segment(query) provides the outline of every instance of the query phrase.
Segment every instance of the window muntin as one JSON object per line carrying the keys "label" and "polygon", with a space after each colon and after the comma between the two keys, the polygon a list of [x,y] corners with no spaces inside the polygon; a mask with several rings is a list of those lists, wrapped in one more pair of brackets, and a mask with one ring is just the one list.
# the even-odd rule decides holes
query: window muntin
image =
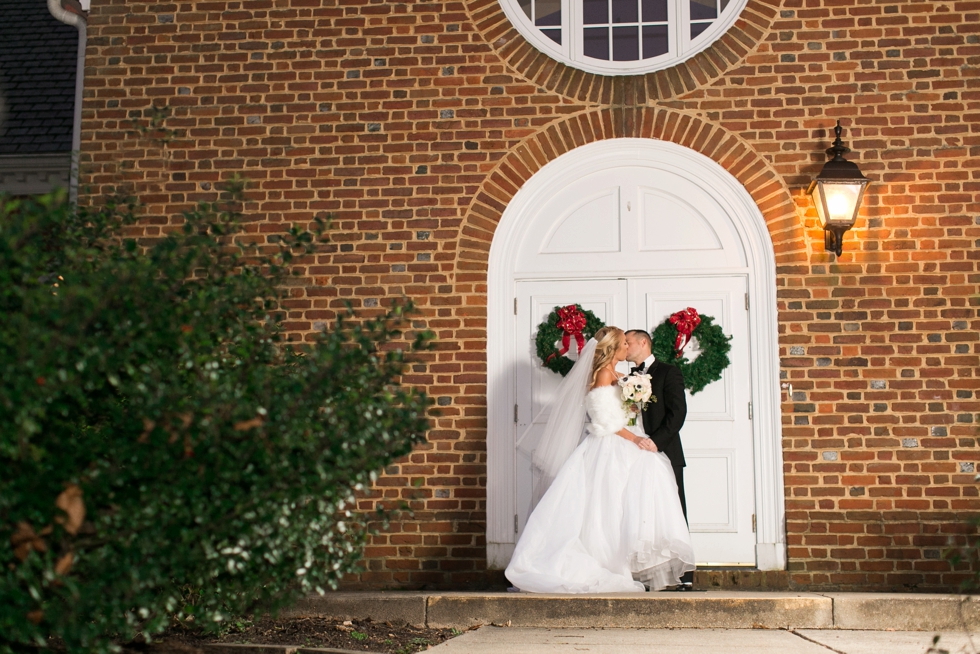
{"label": "window muntin", "polygon": [[734,22],[747,0],[499,0],[505,12],[521,33],[543,52],[572,66],[589,72],[618,75],[643,73],[666,68],[686,59],[706,48],[726,31]]}

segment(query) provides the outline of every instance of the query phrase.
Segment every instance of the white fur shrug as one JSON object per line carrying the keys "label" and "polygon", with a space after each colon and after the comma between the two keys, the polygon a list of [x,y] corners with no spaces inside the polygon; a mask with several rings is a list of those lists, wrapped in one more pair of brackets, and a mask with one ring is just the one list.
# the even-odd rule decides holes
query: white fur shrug
{"label": "white fur shrug", "polygon": [[599,387],[589,392],[586,397],[585,404],[588,416],[587,428],[591,434],[598,436],[613,435],[627,425],[628,418],[622,402],[620,387],[616,384],[608,386]]}

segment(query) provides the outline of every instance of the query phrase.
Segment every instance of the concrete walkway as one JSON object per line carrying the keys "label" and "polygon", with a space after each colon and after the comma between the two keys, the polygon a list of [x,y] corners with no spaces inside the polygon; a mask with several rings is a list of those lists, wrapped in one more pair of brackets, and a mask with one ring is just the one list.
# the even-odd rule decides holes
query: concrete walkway
{"label": "concrete walkway", "polygon": [[[489,626],[468,632],[429,650],[443,654],[551,654],[557,652],[588,652],[596,654],[853,654],[925,654],[933,644],[934,633],[916,631],[796,630],[734,629],[556,629]],[[980,647],[980,634],[967,634],[963,632],[942,632],[937,647],[952,654],[977,654],[974,643]]]}

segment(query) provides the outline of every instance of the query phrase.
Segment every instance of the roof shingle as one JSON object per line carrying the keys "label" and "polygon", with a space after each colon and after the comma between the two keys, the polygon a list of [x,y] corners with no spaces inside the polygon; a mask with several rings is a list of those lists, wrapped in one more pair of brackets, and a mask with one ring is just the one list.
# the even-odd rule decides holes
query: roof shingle
{"label": "roof shingle", "polygon": [[50,14],[45,0],[0,0],[0,155],[64,152],[71,151],[78,36],[77,28],[61,23]]}

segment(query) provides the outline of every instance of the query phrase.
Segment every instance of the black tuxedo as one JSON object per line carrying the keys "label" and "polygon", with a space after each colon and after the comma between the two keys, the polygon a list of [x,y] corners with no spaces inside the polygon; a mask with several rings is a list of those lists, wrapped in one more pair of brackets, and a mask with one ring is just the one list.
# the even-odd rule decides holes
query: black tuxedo
{"label": "black tuxedo", "polygon": [[650,436],[660,451],[666,454],[674,468],[683,468],[686,464],[679,432],[685,421],[687,409],[683,376],[678,367],[655,360],[645,372],[651,376],[652,396],[657,398],[656,402],[651,400],[642,414],[643,424],[645,433]]}
{"label": "black tuxedo", "polygon": [[[644,430],[651,438],[657,446],[658,450],[666,454],[672,465],[677,484],[679,497],[683,513],[687,520],[686,503],[683,476],[683,471],[686,464],[679,432],[684,423],[687,411],[684,381],[680,369],[670,364],[655,361],[643,372],[651,376],[652,397],[658,398],[656,402],[651,399],[642,415]],[[684,583],[693,582],[693,572],[688,572],[681,578]]]}

